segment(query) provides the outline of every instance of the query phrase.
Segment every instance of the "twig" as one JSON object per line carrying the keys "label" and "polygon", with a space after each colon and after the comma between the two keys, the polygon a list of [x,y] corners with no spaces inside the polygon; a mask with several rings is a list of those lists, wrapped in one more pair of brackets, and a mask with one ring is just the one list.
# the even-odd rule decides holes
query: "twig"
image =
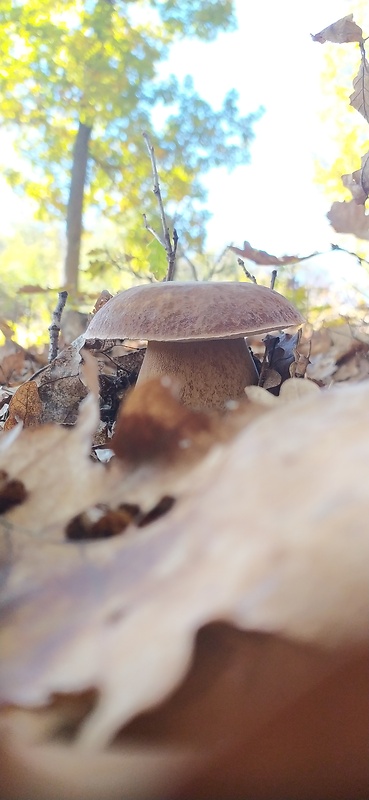
{"label": "twig", "polygon": [[[103,248],[106,255],[113,267],[115,267],[118,271],[122,272],[122,271],[134,276],[136,279],[141,280],[152,282],[156,282],[155,277],[150,273],[143,273],[134,269],[131,265],[125,266],[120,262],[119,258],[123,258],[119,256],[117,258],[112,255],[108,248]],[[129,260],[126,258],[127,263],[129,264]]]}
{"label": "twig", "polygon": [[49,363],[57,357],[58,353],[58,348],[60,328],[61,316],[67,300],[68,295],[68,291],[62,291],[58,293],[58,303],[52,315],[52,322],[48,329],[50,334],[50,341],[48,357],[48,361]]}
{"label": "twig", "polygon": [[278,272],[276,269],[273,269],[271,274],[270,287],[272,290],[274,289],[277,276]]}
{"label": "twig", "polygon": [[195,265],[183,250],[181,249],[179,253],[180,258],[182,258],[186,261],[190,268],[194,281],[199,281],[199,276],[198,278],[197,270]]}
{"label": "twig", "polygon": [[147,220],[146,214],[145,213],[141,216],[143,216],[144,224],[145,227],[164,248],[166,249],[166,245],[164,240],[163,239],[152,227],[148,225]]}
{"label": "twig", "polygon": [[267,353],[267,349],[265,345],[265,347],[263,357],[261,362],[261,366],[258,381],[258,386],[263,387],[263,385],[265,381],[266,374],[268,367]]}
{"label": "twig", "polygon": [[331,244],[331,250],[334,251],[338,251],[343,252],[354,257],[358,262],[361,267],[364,264],[369,265],[369,261],[364,258],[360,256],[356,253],[352,251],[350,251],[335,244]]}
{"label": "twig", "polygon": [[147,223],[146,216],[144,215],[144,221],[146,229],[150,232],[165,249],[167,255],[168,267],[167,274],[165,280],[171,282],[174,278],[178,237],[176,229],[173,230],[173,244],[171,241],[169,230],[167,223],[161,194],[154,149],[147,132],[143,132],[143,137],[146,143],[151,162],[154,181],[153,191],[158,201],[161,221],[162,225],[163,237],[159,236]]}
{"label": "twig", "polygon": [[257,280],[256,280],[255,276],[250,273],[245,266],[244,262],[240,257],[236,260],[241,267],[246,277],[254,283],[257,284]]}

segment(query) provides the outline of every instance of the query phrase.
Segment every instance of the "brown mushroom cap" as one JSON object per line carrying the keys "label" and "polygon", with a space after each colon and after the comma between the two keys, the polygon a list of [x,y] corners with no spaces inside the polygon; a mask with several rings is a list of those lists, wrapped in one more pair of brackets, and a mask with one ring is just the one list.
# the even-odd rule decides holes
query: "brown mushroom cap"
{"label": "brown mushroom cap", "polygon": [[250,283],[222,282],[164,282],[133,287],[116,295],[97,312],[90,322],[86,334],[87,338],[113,339],[117,338],[140,339],[161,342],[190,341],[213,339],[232,339],[302,324],[304,319],[291,303],[280,294],[266,287]]}

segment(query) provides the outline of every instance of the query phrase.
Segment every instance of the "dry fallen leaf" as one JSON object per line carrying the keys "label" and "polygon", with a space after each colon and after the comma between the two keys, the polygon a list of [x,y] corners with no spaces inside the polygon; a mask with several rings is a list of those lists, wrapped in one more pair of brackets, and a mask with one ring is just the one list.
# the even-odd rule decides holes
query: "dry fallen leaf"
{"label": "dry fallen leaf", "polygon": [[348,202],[347,201],[341,202],[337,201],[333,203],[327,217],[335,231],[339,233],[347,233],[352,234],[362,239],[369,240],[369,217],[365,213],[365,206],[356,204],[355,200]]}
{"label": "dry fallen leaf", "polygon": [[[138,532],[133,529],[107,542],[65,546],[72,556],[67,571],[61,570],[62,544],[57,561],[49,561],[46,574],[35,565],[25,581],[19,579],[25,570],[21,553],[8,574],[0,636],[2,657],[0,685],[3,701],[23,705],[46,704],[54,693],[67,693],[96,688],[100,699],[81,729],[80,740],[85,746],[103,746],[131,718],[169,695],[187,671],[197,630],[211,621],[225,619],[247,631],[263,631],[323,649],[357,647],[367,639],[367,574],[369,499],[367,490],[369,455],[369,386],[367,382],[278,407],[240,432],[231,443],[215,446],[190,474],[187,490],[164,517]],[[67,479],[72,504],[73,478],[82,467],[76,462],[72,477],[60,473],[58,497],[64,497]],[[153,475],[143,469],[138,490],[144,498]],[[12,526],[18,506],[3,516],[8,531]],[[55,495],[47,513],[51,521],[55,516],[59,501]],[[39,463],[46,458],[44,469],[50,471],[49,453],[37,452]],[[121,495],[129,495],[129,475],[123,476]],[[107,472],[105,498],[109,496],[108,483],[115,478],[113,470]],[[86,459],[86,442],[80,434],[79,447]],[[35,503],[32,491],[22,507]],[[101,479],[95,494],[105,495]],[[29,489],[29,477],[24,469],[24,483]]]}
{"label": "dry fallen leaf", "polygon": [[[198,752],[210,750],[211,758],[203,761],[200,772],[185,783],[179,796],[185,800],[203,798],[220,800],[249,797],[266,800],[290,797],[314,800],[318,797],[342,798],[365,794],[368,776],[367,743],[367,724],[369,705],[367,654],[356,653],[341,655],[314,650],[276,637],[244,633],[219,622],[202,629],[198,635],[194,660],[185,681],[165,703],[135,719],[126,729],[120,741],[148,744],[191,746]],[[337,704],[340,710],[340,724],[337,724]]]}
{"label": "dry fallen leaf", "polygon": [[26,353],[23,349],[17,348],[11,353],[2,357],[0,363],[0,383],[9,386],[14,386],[21,382],[20,377],[24,371]]}
{"label": "dry fallen leaf", "polygon": [[360,169],[355,171],[351,174],[343,175],[341,177],[344,186],[350,190],[353,198],[358,205],[363,205],[368,197],[369,191],[369,153],[366,153],[361,160],[362,165]]}
{"label": "dry fallen leaf", "polygon": [[108,290],[105,289],[100,292],[100,294],[97,299],[93,308],[92,314],[94,315],[98,310],[110,300],[113,296]]}
{"label": "dry fallen leaf", "polygon": [[363,54],[358,74],[353,81],[354,92],[350,95],[350,105],[358,111],[364,117],[367,122],[369,122],[369,63]]}
{"label": "dry fallen leaf", "polygon": [[245,392],[249,400],[253,403],[268,407],[278,407],[281,403],[286,404],[293,403],[300,399],[312,398],[320,393],[320,389],[312,380],[292,377],[283,382],[278,397],[273,396],[265,387],[255,386],[246,387]]}
{"label": "dry fallen leaf", "polygon": [[0,469],[7,473],[8,479],[23,482],[27,495],[27,501],[12,508],[2,520],[6,530],[10,530],[18,526],[23,533],[26,541],[28,536],[30,548],[35,547],[32,534],[41,540],[43,536],[50,540],[63,540],[63,534],[60,528],[92,502],[98,502],[103,486],[104,471],[102,466],[91,461],[90,456],[90,442],[98,420],[97,404],[91,395],[83,401],[78,423],[71,431],[50,424],[37,428],[33,427],[23,431],[14,428],[3,435],[0,441]]}
{"label": "dry fallen leaf", "polygon": [[322,43],[328,42],[337,43],[362,42],[363,40],[362,29],[353,21],[353,14],[349,14],[330,25],[315,35],[311,34],[312,40]]}
{"label": "dry fallen leaf", "polygon": [[42,406],[36,381],[32,380],[19,387],[9,403],[9,414],[4,426],[4,430],[9,430],[14,427],[21,421],[25,427],[34,427],[40,424],[42,413]]}
{"label": "dry fallen leaf", "polygon": [[268,266],[283,266],[289,264],[297,263],[310,258],[314,255],[314,253],[303,257],[286,255],[279,258],[264,251],[253,248],[248,241],[244,241],[243,249],[233,246],[229,246],[230,250],[242,258],[248,259],[259,265]]}
{"label": "dry fallen leaf", "polygon": [[368,358],[369,350],[369,340],[365,325],[361,325],[351,322],[343,323],[327,328],[321,329],[313,334],[310,359],[307,368],[307,376],[323,385],[328,385],[345,380],[364,380],[368,374],[369,364]]}
{"label": "dry fallen leaf", "polygon": [[[262,339],[265,345],[267,365],[273,370],[277,372],[280,377],[279,381],[273,385],[278,385],[282,382],[290,377],[290,369],[295,360],[296,348],[300,339],[300,331],[294,334],[286,333],[268,334]],[[260,385],[266,388],[271,388],[264,380]]]}

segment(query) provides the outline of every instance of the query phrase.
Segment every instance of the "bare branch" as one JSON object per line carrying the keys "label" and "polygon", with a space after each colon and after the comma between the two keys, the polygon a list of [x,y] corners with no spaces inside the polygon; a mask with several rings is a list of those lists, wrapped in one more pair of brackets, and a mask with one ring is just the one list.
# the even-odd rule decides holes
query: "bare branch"
{"label": "bare branch", "polygon": [[346,249],[336,244],[331,244],[331,250],[334,251],[338,251],[343,252],[354,257],[361,267],[364,264],[369,265],[369,261],[364,258],[360,256],[356,253],[352,251]]}
{"label": "bare branch", "polygon": [[67,300],[68,295],[68,291],[62,291],[58,293],[58,302],[52,316],[52,322],[48,329],[50,334],[50,342],[48,360],[50,362],[55,359],[58,354],[58,347],[60,328],[61,316]]}
{"label": "bare branch", "polygon": [[174,278],[176,259],[176,253],[178,240],[178,236],[176,230],[173,231],[173,244],[172,244],[167,223],[161,194],[157,168],[154,149],[147,132],[143,132],[143,138],[145,139],[151,162],[154,181],[153,191],[158,201],[161,220],[163,233],[162,239],[152,228],[147,225],[146,218],[144,215],[145,226],[150,232],[165,249],[167,255],[168,267],[167,274],[165,280],[171,282]]}
{"label": "bare branch", "polygon": [[244,262],[240,257],[236,260],[241,267],[246,277],[254,283],[257,284],[257,280],[256,280],[255,276],[250,273],[245,266]]}
{"label": "bare branch", "polygon": [[272,290],[274,289],[277,276],[278,272],[276,269],[273,269],[271,274],[270,287]]}
{"label": "bare branch", "polygon": [[180,258],[184,259],[186,261],[190,268],[192,275],[192,276],[195,281],[199,281],[199,276],[198,278],[197,270],[195,265],[183,250],[181,249],[179,253]]}
{"label": "bare branch", "polygon": [[112,255],[108,248],[105,248],[104,251],[111,264],[115,267],[118,271],[127,273],[132,275],[139,280],[149,280],[149,282],[156,282],[154,276],[150,273],[143,273],[138,270],[134,269],[129,262],[131,260],[126,257],[125,259],[128,265],[125,265],[121,262],[120,257],[117,258]]}
{"label": "bare branch", "polygon": [[147,220],[146,214],[143,214],[144,224],[145,227],[164,248],[165,249],[166,249],[166,245],[161,236],[155,232],[155,231],[152,227],[148,225]]}

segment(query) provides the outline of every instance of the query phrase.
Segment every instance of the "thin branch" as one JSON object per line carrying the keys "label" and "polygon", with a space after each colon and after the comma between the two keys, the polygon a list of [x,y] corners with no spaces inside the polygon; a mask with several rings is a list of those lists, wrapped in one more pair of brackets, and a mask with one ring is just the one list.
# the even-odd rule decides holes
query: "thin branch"
{"label": "thin branch", "polygon": [[263,385],[265,381],[267,369],[268,369],[267,350],[266,345],[265,347],[263,357],[261,362],[261,366],[258,381],[258,386],[263,387]]}
{"label": "thin branch", "polygon": [[174,259],[176,258],[178,243],[179,239],[178,234],[176,228],[173,228],[173,251]]}
{"label": "thin branch", "polygon": [[56,358],[58,354],[58,348],[60,328],[61,318],[68,296],[68,291],[62,291],[58,293],[58,303],[52,315],[52,322],[48,329],[50,334],[50,341],[48,357],[48,362],[50,362]]}
{"label": "thin branch", "polygon": [[273,269],[271,274],[270,287],[273,291],[274,289],[276,280],[278,272],[276,269]]}
{"label": "thin branch", "polygon": [[136,278],[140,280],[149,280],[149,282],[156,282],[154,277],[151,273],[147,274],[134,269],[129,263],[129,259],[126,257],[127,266],[123,265],[120,260],[112,255],[108,248],[103,248],[106,255],[113,267],[115,267],[118,271],[122,272],[122,271],[132,275]]}
{"label": "thin branch", "polygon": [[176,255],[178,240],[178,236],[176,230],[173,231],[173,244],[172,244],[166,219],[161,193],[154,149],[147,132],[143,132],[143,137],[146,143],[151,162],[154,181],[153,191],[158,201],[163,234],[163,239],[150,227],[147,224],[145,216],[144,215],[145,226],[150,232],[164,247],[167,255],[168,267],[167,274],[165,280],[171,282],[174,278],[176,259]]}
{"label": "thin branch", "polygon": [[251,274],[246,268],[243,260],[239,257],[237,260],[238,263],[241,267],[246,277],[254,283],[257,284],[257,281],[254,275]]}
{"label": "thin branch", "polygon": [[143,214],[144,225],[145,227],[161,245],[162,246],[166,249],[166,245],[164,241],[160,235],[156,233],[156,232],[152,227],[148,225],[147,220],[146,214]]}
{"label": "thin branch", "polygon": [[189,266],[193,277],[194,281],[198,282],[199,278],[197,273],[197,269],[195,265],[192,261],[182,249],[180,249],[179,253],[179,257],[185,260]]}
{"label": "thin branch", "polygon": [[356,253],[352,251],[350,251],[335,244],[331,244],[331,250],[334,251],[338,251],[343,252],[354,257],[358,262],[361,267],[364,264],[369,265],[369,261],[364,258],[360,256]]}

